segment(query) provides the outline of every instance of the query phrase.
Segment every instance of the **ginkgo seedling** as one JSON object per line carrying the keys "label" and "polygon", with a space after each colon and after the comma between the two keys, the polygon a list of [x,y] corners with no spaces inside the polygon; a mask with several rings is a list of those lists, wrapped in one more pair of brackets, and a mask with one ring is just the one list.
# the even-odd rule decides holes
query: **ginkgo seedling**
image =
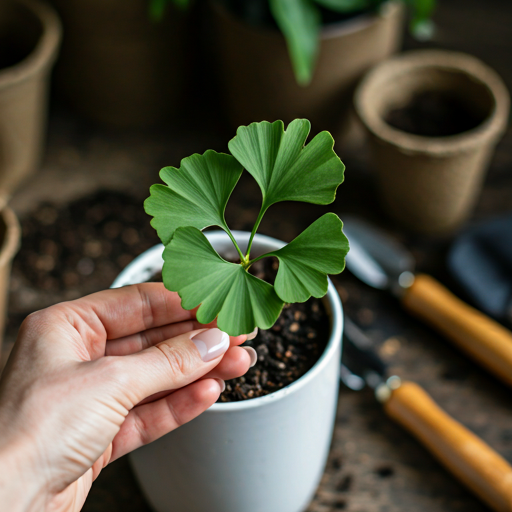
{"label": "ginkgo seedling", "polygon": [[[283,121],[254,123],[239,127],[236,136],[227,144],[231,155],[208,150],[203,155],[195,154],[182,160],[180,168],[166,167],[159,173],[164,184],[153,185],[144,205],[164,246],[162,278],[166,288],[179,294],[184,309],[198,308],[196,317],[200,323],[211,323],[216,317],[218,327],[232,336],[252,332],[255,328],[268,329],[276,322],[285,303],[304,302],[312,296],[319,298],[327,294],[328,274],[337,274],[343,271],[349,244],[342,230],[342,221],[333,213],[324,214],[287,245],[282,248],[251,259],[252,242],[263,217],[271,205],[284,201],[297,201],[325,205],[334,201],[337,188],[344,180],[344,165],[334,151],[334,140],[328,132],[321,132],[305,145],[310,129],[310,121],[296,118],[284,131]],[[244,169],[254,177],[262,191],[262,203],[245,252],[241,250],[225,221],[225,210],[229,199]],[[214,249],[201,230],[211,226],[221,227],[230,238],[240,258],[239,264],[227,261]],[[273,256],[280,261],[274,285],[252,275],[248,270],[256,261]]]}

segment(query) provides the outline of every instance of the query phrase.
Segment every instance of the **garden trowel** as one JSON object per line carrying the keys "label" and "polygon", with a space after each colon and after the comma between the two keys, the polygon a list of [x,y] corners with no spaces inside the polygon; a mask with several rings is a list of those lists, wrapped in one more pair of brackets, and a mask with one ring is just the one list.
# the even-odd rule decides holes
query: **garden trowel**
{"label": "garden trowel", "polygon": [[512,333],[497,322],[462,301],[431,276],[414,273],[414,259],[406,249],[381,231],[358,218],[344,215],[344,231],[350,241],[350,251],[346,257],[347,268],[362,281],[375,288],[389,290],[397,297],[406,310],[435,328],[475,360],[506,383],[512,386]]}
{"label": "garden trowel", "polygon": [[358,327],[345,316],[343,358],[341,368],[341,380],[351,389],[358,391],[368,386],[374,389],[377,400],[381,402],[386,413],[415,437],[453,474],[470,490],[497,512],[510,512],[512,508],[512,468],[508,462],[477,436],[442,410],[420,386],[412,382],[402,381],[397,375],[387,376],[386,366],[373,349],[371,342]]}

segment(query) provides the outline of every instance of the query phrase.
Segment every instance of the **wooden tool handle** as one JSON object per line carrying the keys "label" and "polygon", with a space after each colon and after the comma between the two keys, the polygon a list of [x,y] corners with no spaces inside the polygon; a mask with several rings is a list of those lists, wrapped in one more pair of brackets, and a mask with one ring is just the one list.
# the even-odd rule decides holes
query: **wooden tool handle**
{"label": "wooden tool handle", "polygon": [[476,495],[497,512],[512,512],[512,468],[504,459],[482,440],[444,412],[420,386],[411,382],[404,382],[398,389],[394,390],[384,405],[386,413],[410,432],[450,471]]}
{"label": "wooden tool handle", "polygon": [[501,325],[459,299],[434,278],[423,274],[417,274],[413,285],[407,289],[402,299],[403,306],[410,312],[433,326],[469,355],[506,383],[512,386],[512,333]]}

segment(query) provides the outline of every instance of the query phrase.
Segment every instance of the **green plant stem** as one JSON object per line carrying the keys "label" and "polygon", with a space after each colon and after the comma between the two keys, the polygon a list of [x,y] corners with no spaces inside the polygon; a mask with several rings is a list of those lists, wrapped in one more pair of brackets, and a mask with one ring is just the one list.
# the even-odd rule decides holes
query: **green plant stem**
{"label": "green plant stem", "polygon": [[269,254],[264,254],[254,258],[254,259],[247,262],[246,270],[253,264],[258,261],[264,258],[269,256]]}
{"label": "green plant stem", "polygon": [[235,239],[231,232],[227,226],[228,225],[224,225],[223,228],[230,238],[236,249],[238,253],[241,260],[241,262],[245,269],[248,259],[246,256],[244,256]]}
{"label": "green plant stem", "polygon": [[248,245],[246,254],[244,259],[247,263],[248,265],[250,257],[250,253],[252,246],[253,240],[258,228],[265,213],[268,208],[267,206],[263,205],[258,215],[258,217],[251,233],[251,234]]}

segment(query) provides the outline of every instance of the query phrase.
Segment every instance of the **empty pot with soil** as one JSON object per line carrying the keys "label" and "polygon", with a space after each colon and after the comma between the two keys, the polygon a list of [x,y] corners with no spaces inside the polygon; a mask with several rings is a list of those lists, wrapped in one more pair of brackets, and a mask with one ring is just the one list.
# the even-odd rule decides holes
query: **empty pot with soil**
{"label": "empty pot with soil", "polygon": [[426,233],[438,233],[449,232],[461,224],[469,215],[476,201],[495,146],[506,128],[510,102],[508,92],[500,77],[486,65],[470,55],[436,50],[413,51],[390,59],[371,70],[358,87],[355,97],[356,110],[369,135],[370,163],[376,173],[384,206],[390,215],[411,230]]}
{"label": "empty pot with soil", "polygon": [[45,3],[38,0],[9,0],[0,6],[0,196],[8,197],[22,181],[37,169],[42,153],[45,135],[49,83],[51,69],[57,54],[61,36],[61,27],[56,13]]}
{"label": "empty pot with soil", "polygon": [[[259,361],[245,377],[229,382],[219,401],[199,417],[151,444],[131,454],[131,462],[138,480],[151,505],[159,512],[262,512],[301,512],[312,498],[324,470],[333,431],[337,401],[343,317],[340,298],[330,281],[327,294],[322,301],[314,299],[304,304],[294,304],[285,309],[275,327],[259,334],[250,344],[258,351]],[[128,266],[114,282],[113,287],[146,281],[161,270],[163,246],[159,245],[143,254]],[[210,231],[205,233],[213,247],[228,260],[234,248],[224,231]],[[253,250],[256,254],[280,249],[285,243],[262,235],[255,235]],[[251,233],[234,231],[233,235],[244,251]],[[302,371],[297,369],[302,360]]]}

